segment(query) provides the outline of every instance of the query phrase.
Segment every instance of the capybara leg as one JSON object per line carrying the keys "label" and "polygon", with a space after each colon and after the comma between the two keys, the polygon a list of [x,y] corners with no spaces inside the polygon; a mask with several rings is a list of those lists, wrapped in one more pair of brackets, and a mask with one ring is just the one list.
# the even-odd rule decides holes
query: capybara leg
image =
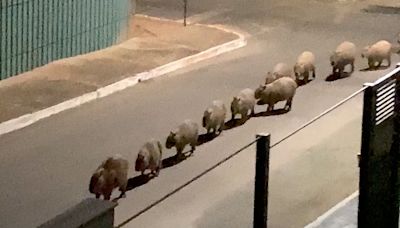
{"label": "capybara leg", "polygon": [[159,176],[160,170],[161,167],[159,167],[161,166],[157,167],[157,169],[156,169],[154,174],[156,177]]}
{"label": "capybara leg", "polygon": [[127,188],[127,182],[123,184],[122,184],[119,189],[121,193],[120,196],[121,197],[125,197],[125,193]]}
{"label": "capybara leg", "polygon": [[292,99],[294,98],[289,98],[287,101],[286,105],[285,106],[285,110],[286,110],[290,111],[291,109],[292,103]]}
{"label": "capybara leg", "polygon": [[176,157],[178,160],[182,158],[184,155],[182,152],[184,150],[180,149],[177,149],[177,156]]}
{"label": "capybara leg", "polygon": [[374,63],[372,60],[368,60],[368,63],[369,69],[374,69],[375,68]]}
{"label": "capybara leg", "polygon": [[110,200],[111,196],[111,193],[106,193],[108,194],[104,194],[104,200]]}
{"label": "capybara leg", "polygon": [[312,74],[314,80],[316,77],[316,72],[315,67],[312,67]]}
{"label": "capybara leg", "polygon": [[339,78],[342,78],[343,77],[343,73],[344,69],[343,68],[339,68]]}
{"label": "capybara leg", "polygon": [[[355,69],[354,62],[354,60],[352,60],[351,65],[351,73],[353,73]],[[343,70],[342,69],[342,71],[343,71]]]}
{"label": "capybara leg", "polygon": [[309,79],[309,72],[308,71],[304,73],[304,80],[303,78],[304,82],[304,83],[308,83]]}
{"label": "capybara leg", "polygon": [[225,124],[223,120],[220,124],[219,129],[220,132],[222,132],[224,127],[224,123]]}

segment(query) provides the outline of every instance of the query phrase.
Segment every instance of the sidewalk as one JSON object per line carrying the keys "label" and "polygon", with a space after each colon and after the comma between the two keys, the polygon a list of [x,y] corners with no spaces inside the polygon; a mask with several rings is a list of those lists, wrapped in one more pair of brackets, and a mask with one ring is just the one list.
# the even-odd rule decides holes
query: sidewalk
{"label": "sidewalk", "polygon": [[357,228],[357,221],[358,199],[358,192],[355,192],[344,200],[339,203],[334,207],[325,213],[315,221],[304,227],[305,228]]}
{"label": "sidewalk", "polygon": [[387,7],[392,7],[397,8],[395,7],[400,7],[400,1],[396,0],[375,0],[371,1],[376,4],[375,5]]}
{"label": "sidewalk", "polygon": [[[0,126],[4,128],[4,122],[8,121],[6,129],[0,130],[0,135],[26,126],[48,116],[110,94],[131,86],[141,81],[164,74],[198,61],[244,46],[245,42],[243,38],[232,32],[210,26],[200,25],[192,25],[185,27],[180,23],[137,15],[132,19],[130,35],[131,39],[118,45],[88,54],[57,61],[44,66],[0,82]],[[60,106],[38,116],[28,115],[55,105]],[[14,124],[10,121],[23,115],[26,115]],[[95,91],[90,98],[82,96]],[[69,100],[65,106],[56,105]],[[163,66],[156,72],[152,69]]]}

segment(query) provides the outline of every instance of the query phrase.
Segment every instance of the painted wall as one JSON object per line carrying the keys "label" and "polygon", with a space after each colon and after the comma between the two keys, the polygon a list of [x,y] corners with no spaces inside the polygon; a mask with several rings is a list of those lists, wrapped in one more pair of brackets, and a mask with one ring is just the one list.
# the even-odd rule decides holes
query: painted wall
{"label": "painted wall", "polygon": [[55,60],[89,52],[110,46],[125,38],[129,23],[129,18],[133,10],[132,0],[1,0],[0,29],[0,79],[4,79],[17,74],[27,71]]}

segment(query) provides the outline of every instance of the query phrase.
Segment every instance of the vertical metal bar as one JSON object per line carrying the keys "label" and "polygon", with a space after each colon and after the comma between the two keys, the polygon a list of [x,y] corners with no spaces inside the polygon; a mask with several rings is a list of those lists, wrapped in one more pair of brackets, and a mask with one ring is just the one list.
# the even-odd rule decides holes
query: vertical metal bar
{"label": "vertical metal bar", "polygon": [[87,0],[82,0],[81,20],[80,29],[81,38],[80,49],[80,54],[84,53],[85,52],[86,42],[86,32],[85,34],[86,28],[86,22],[87,24],[86,18]]}
{"label": "vertical metal bar", "polygon": [[5,45],[6,40],[5,31],[7,27],[7,19],[5,16],[7,9],[7,2],[5,1],[0,1],[1,6],[0,11],[0,80],[5,78],[5,69],[6,53],[5,51],[6,47],[6,43]]}
{"label": "vertical metal bar", "polygon": [[55,1],[57,0],[51,0],[50,15],[52,16],[50,17],[51,23],[51,27],[49,33],[49,41],[51,45],[50,59],[53,61],[54,61],[56,57],[55,52],[56,40],[54,39],[58,36],[55,35],[57,23],[57,12]]}
{"label": "vertical metal bar", "polygon": [[3,38],[3,22],[5,19],[3,17],[3,8],[6,2],[0,1],[0,80],[3,79],[4,75],[3,74]]}
{"label": "vertical metal bar", "polygon": [[16,58],[15,65],[16,63],[15,69],[15,73],[13,74],[20,74],[18,73],[22,72],[21,65],[22,67],[22,58],[21,51],[22,41],[21,43],[22,32],[20,32],[21,27],[23,27],[22,23],[21,25],[22,17],[21,18],[22,13],[20,11],[21,7],[19,6],[21,6],[19,2],[16,2],[15,5],[16,9],[15,34],[16,45],[15,50],[15,60]]}
{"label": "vertical metal bar", "polygon": [[64,11],[63,24],[64,30],[65,28],[63,35],[63,56],[65,57],[69,57],[69,50],[70,32],[69,18],[70,8],[70,0],[63,0],[65,3],[63,10]]}
{"label": "vertical metal bar", "polygon": [[116,39],[116,32],[115,13],[114,15],[115,9],[114,10],[116,2],[117,1],[113,0],[111,3],[111,11],[110,16],[111,16],[110,20],[111,24],[111,28],[110,32],[112,36],[111,44],[114,44]]}
{"label": "vertical metal bar", "polygon": [[102,0],[101,3],[101,11],[100,22],[101,20],[100,27],[100,48],[104,48],[105,46],[105,41],[104,43],[105,37],[105,16],[106,18],[105,0]]}
{"label": "vertical metal bar", "polygon": [[62,49],[62,39],[61,37],[63,33],[62,28],[63,30],[62,21],[63,3],[63,1],[57,0],[56,1],[56,9],[57,13],[56,28],[57,28],[56,37],[56,59],[58,59],[62,58],[62,53],[61,55]]}
{"label": "vertical metal bar", "polygon": [[40,62],[39,66],[41,66],[45,64],[45,50],[46,46],[45,41],[45,32],[46,12],[46,1],[42,0],[41,1],[41,9],[40,14],[41,18],[40,23],[40,27],[41,27],[39,36],[40,42],[39,49],[38,49],[40,52]]}
{"label": "vertical metal bar", "polygon": [[109,2],[111,1],[106,0],[105,3],[105,15],[104,13],[105,19],[105,33],[104,37],[105,41],[104,45],[107,46],[109,45],[109,30],[110,22],[109,24],[110,12],[110,6]]}
{"label": "vertical metal bar", "polygon": [[75,51],[76,43],[74,42],[76,38],[76,7],[75,0],[71,0],[71,8],[70,15],[71,21],[70,19],[71,34],[70,51],[70,55],[72,56],[76,55]]}
{"label": "vertical metal bar", "polygon": [[187,18],[187,0],[184,0],[184,26],[188,25],[187,24],[186,20]]}
{"label": "vertical metal bar", "polygon": [[8,6],[6,12],[6,16],[7,20],[6,29],[7,42],[6,51],[7,55],[6,55],[8,58],[6,62],[6,78],[10,76],[11,74],[11,70],[12,64],[11,66],[12,56],[12,51],[11,53],[12,47],[12,11],[13,7],[11,2],[7,1],[9,5]]}
{"label": "vertical metal bar", "polygon": [[76,51],[75,51],[77,55],[80,54],[81,54],[81,35],[82,17],[82,0],[78,0],[76,3],[76,39]]}
{"label": "vertical metal bar", "polygon": [[34,37],[33,39],[34,33],[34,1],[30,1],[29,3],[28,1],[29,10],[28,8],[29,14],[29,42],[29,48],[28,61],[28,65],[29,69],[32,69],[34,66]]}
{"label": "vertical metal bar", "polygon": [[10,25],[10,49],[11,47],[10,54],[11,52],[10,59],[10,68],[9,75],[7,76],[11,76],[15,74],[15,66],[16,68],[15,59],[16,48],[15,31],[16,28],[15,23],[17,14],[15,12],[15,4],[12,2],[11,1],[12,7],[11,5]]}
{"label": "vertical metal bar", "polygon": [[26,2],[22,2],[21,5],[22,3],[23,13],[22,11],[23,24],[21,30],[22,28],[22,39],[23,47],[22,51],[23,59],[23,65],[22,67],[23,71],[27,71],[28,69],[28,56],[27,54],[29,45],[28,44],[28,39],[29,33],[27,32],[28,26],[28,22],[29,20],[28,15],[29,10],[28,6]]}
{"label": "vertical metal bar", "polygon": [[100,49],[99,43],[100,39],[100,24],[101,8],[101,4],[100,0],[97,0],[95,5],[96,5],[95,9],[95,14],[94,21],[95,19],[94,34],[94,50],[96,50]]}
{"label": "vertical metal bar", "polygon": [[[72,0],[71,1],[71,9],[72,7],[71,14],[71,28],[72,26],[71,32],[72,34],[71,39],[71,46],[70,51],[72,56],[78,55],[76,50],[77,46],[77,25],[77,0]],[[79,1],[81,0],[78,0]]]}
{"label": "vertical metal bar", "polygon": [[73,28],[74,30],[73,21],[73,0],[69,0],[68,3],[68,23],[67,25],[69,30],[68,31],[68,42],[67,49],[68,57],[73,56],[73,48],[72,50],[73,44]]}
{"label": "vertical metal bar", "polygon": [[368,205],[367,201],[368,199],[369,171],[369,157],[368,152],[370,149],[372,143],[370,139],[373,132],[374,119],[373,108],[373,88],[369,86],[364,93],[364,102],[362,122],[362,137],[361,152],[361,156],[359,164],[360,168],[359,191],[358,221],[358,227],[368,227],[368,220],[366,219],[367,215]]}
{"label": "vertical metal bar", "polygon": [[255,184],[254,207],[254,215],[253,228],[267,228],[268,206],[268,191],[269,169],[270,135],[268,134],[261,134],[257,136],[258,140],[257,141],[256,165]]}
{"label": "vertical metal bar", "polygon": [[50,1],[52,0],[46,0],[46,29],[45,27],[46,31],[46,49],[45,62],[46,64],[52,61],[51,58],[50,54],[51,48],[50,31],[51,33],[50,27],[51,29],[51,10]]}

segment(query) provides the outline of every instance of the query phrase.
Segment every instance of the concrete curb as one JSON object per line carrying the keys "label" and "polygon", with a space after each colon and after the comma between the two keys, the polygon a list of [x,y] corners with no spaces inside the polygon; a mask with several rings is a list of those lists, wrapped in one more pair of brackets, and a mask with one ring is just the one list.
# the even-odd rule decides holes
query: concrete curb
{"label": "concrete curb", "polygon": [[[139,82],[158,77],[193,64],[219,55],[248,45],[244,35],[238,32],[224,28],[221,26],[201,25],[222,30],[239,36],[239,38],[235,40],[216,46],[210,48],[204,51],[191,56],[186,57],[158,67],[146,72],[139,73],[128,77],[122,80],[96,90],[96,91],[88,93],[82,95],[33,113],[28,114],[0,123],[0,135],[4,134],[23,128],[43,119],[66,110],[71,109],[100,98],[104,97],[133,86]],[[144,15],[137,15],[163,21],[173,21],[171,20],[151,17]]]}
{"label": "concrete curb", "polygon": [[358,197],[359,192],[357,191],[356,191],[342,201],[337,204],[326,212],[311,223],[305,226],[304,228],[318,228],[322,223],[325,220],[335,212],[341,208],[342,208],[347,205],[350,201],[356,197]]}

